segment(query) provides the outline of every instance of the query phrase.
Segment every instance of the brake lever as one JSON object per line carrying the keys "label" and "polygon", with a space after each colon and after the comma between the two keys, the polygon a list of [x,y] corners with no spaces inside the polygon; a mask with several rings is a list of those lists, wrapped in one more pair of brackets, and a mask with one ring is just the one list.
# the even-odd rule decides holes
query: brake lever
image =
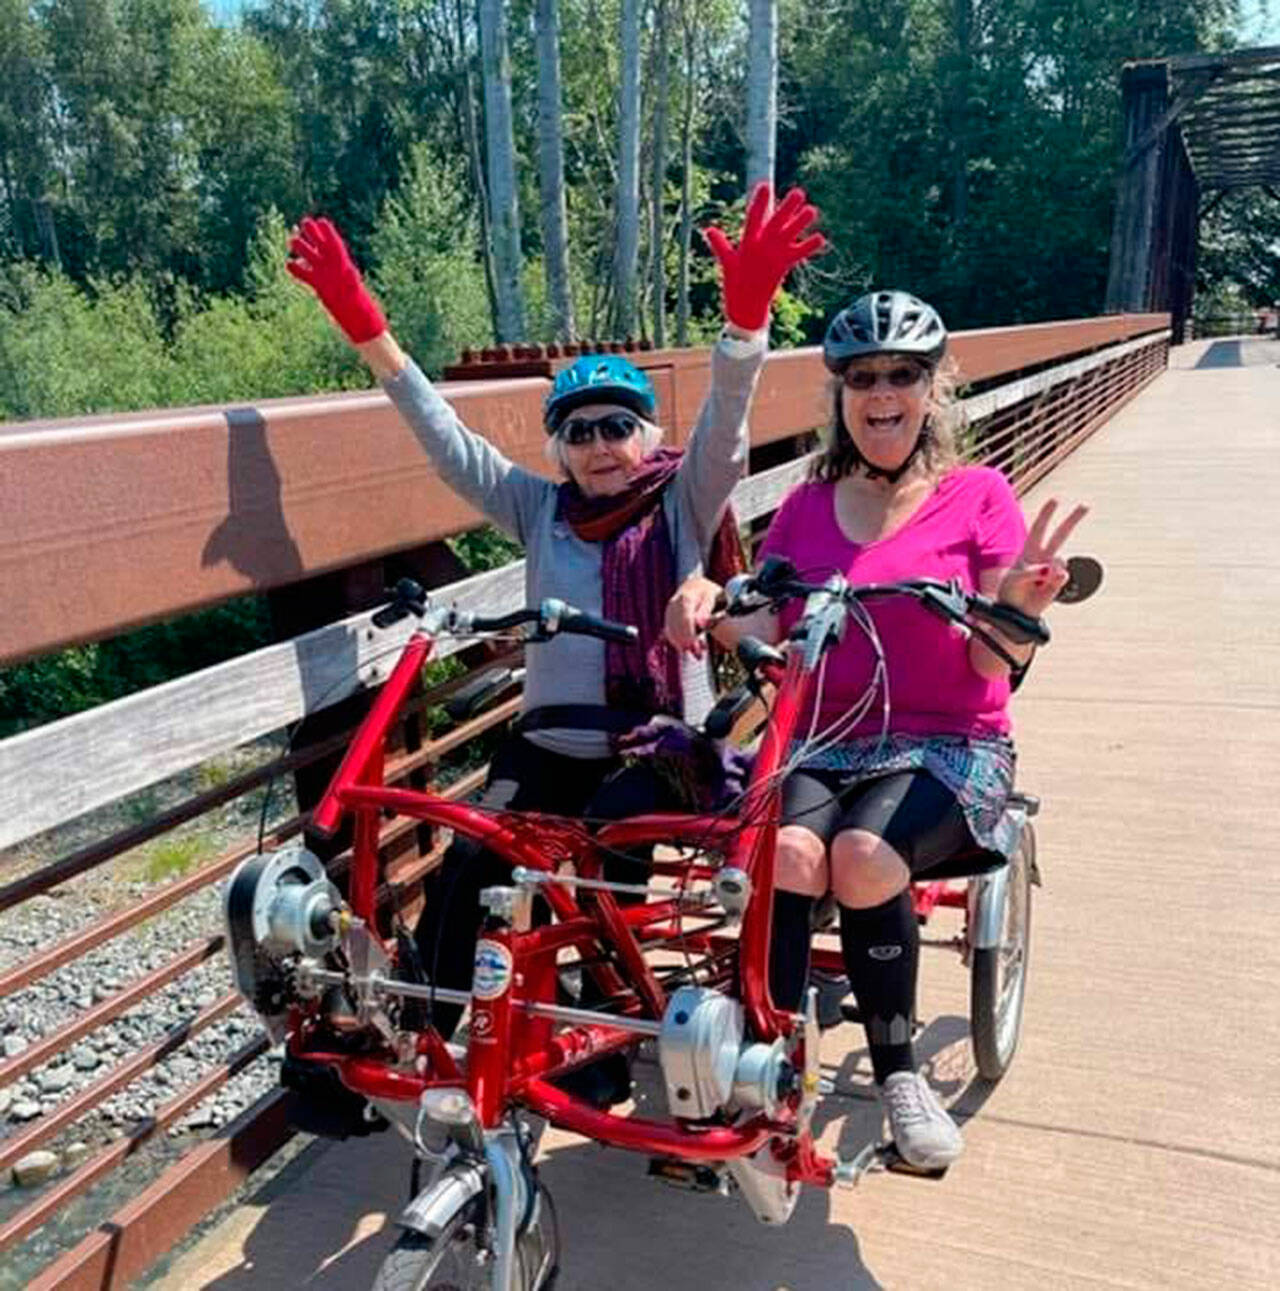
{"label": "brake lever", "polygon": [[915,593],[922,605],[936,616],[959,626],[967,631],[973,629],[965,620],[969,609],[969,598],[960,587],[958,581],[953,579],[945,588],[931,586],[920,589]]}

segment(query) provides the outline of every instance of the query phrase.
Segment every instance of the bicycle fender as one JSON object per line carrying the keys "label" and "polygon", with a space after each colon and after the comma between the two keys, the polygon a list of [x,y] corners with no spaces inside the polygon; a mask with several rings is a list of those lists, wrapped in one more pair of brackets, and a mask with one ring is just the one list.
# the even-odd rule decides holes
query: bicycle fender
{"label": "bicycle fender", "polygon": [[969,883],[968,896],[968,939],[971,949],[991,949],[1000,946],[1005,903],[1007,898],[1009,867],[1005,865],[998,870],[972,878]]}
{"label": "bicycle fender", "polygon": [[454,1215],[474,1196],[484,1191],[486,1184],[484,1169],[478,1166],[457,1164],[450,1168],[433,1184],[412,1200],[401,1213],[397,1221],[399,1225],[435,1240]]}

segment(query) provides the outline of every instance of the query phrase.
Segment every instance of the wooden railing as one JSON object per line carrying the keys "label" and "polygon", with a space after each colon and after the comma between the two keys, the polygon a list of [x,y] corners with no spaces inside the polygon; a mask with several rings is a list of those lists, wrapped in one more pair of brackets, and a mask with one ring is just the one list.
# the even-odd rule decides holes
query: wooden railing
{"label": "wooden railing", "polygon": [[[298,596],[310,603],[318,574],[361,566],[366,604],[376,599],[388,553],[446,573],[438,597],[493,612],[523,603],[522,563],[453,582],[436,543],[475,524],[476,516],[444,488],[380,392],[273,401],[245,409],[188,409],[0,427],[0,604],[0,663],[25,659],[250,591]],[[323,716],[383,678],[410,626],[374,634],[367,609],[227,663],[0,742],[0,848],[11,846],[308,717]],[[958,334],[954,346],[964,380],[980,391],[968,398],[970,457],[1002,468],[1021,491],[1050,470],[1167,365],[1168,317],[1125,316]],[[284,1096],[278,1090],[187,1153],[122,1210],[51,1264],[32,1287],[124,1286],[289,1137]],[[0,876],[0,915],[106,865],[140,845],[260,788],[271,777],[323,767],[342,745],[347,726],[335,722],[312,742],[183,799],[154,817],[76,847],[19,877]],[[766,517],[807,468],[799,438],[825,419],[825,376],[816,350],[771,355],[752,413],[753,469],[734,494],[743,523]],[[0,1224],[0,1256],[267,1050],[253,1039]],[[0,999],[16,998],[49,974],[225,878],[257,844],[251,837],[0,974]],[[387,780],[442,783],[460,797],[481,783],[484,768],[450,766],[469,741],[513,716],[517,698],[456,727],[428,734],[427,715],[469,679],[467,671],[429,689],[416,702],[387,766]],[[66,1053],[83,1038],[222,951],[221,930],[212,927],[180,952],[97,1000],[70,1023],[0,1063],[0,1090]],[[0,1170],[49,1141],[180,1046],[239,1007],[229,990],[164,1038],[132,1054],[50,1112],[0,1143]],[[446,391],[466,420],[531,469],[544,469],[540,410],[546,378],[452,384]],[[706,351],[635,354],[659,388],[663,419],[677,443],[687,434],[709,381]],[[384,828],[384,908],[411,911],[438,841],[414,822],[389,821]],[[268,830],[268,844],[301,832],[306,812],[290,810]],[[457,643],[441,642],[437,659],[462,650]],[[340,881],[346,854],[329,861]]]}

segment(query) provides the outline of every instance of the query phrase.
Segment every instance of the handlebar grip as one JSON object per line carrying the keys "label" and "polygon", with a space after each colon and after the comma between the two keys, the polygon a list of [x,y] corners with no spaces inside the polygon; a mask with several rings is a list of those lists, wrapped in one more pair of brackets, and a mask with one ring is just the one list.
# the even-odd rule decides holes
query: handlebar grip
{"label": "handlebar grip", "polygon": [[558,626],[558,631],[591,636],[611,642],[625,645],[633,643],[640,637],[637,627],[612,621],[581,611],[570,611],[561,617]]}
{"label": "handlebar grip", "polygon": [[384,629],[413,613],[421,616],[425,611],[427,604],[427,594],[420,584],[409,578],[400,578],[392,592],[392,600],[372,616],[371,622],[375,628]]}
{"label": "handlebar grip", "polygon": [[970,612],[1001,628],[1010,639],[1020,644],[1034,643],[1040,645],[1047,644],[1050,639],[1049,629],[1042,619],[1028,615],[1007,603],[989,601],[984,598],[971,600]]}
{"label": "handlebar grip", "polygon": [[720,698],[709,712],[702,726],[706,735],[714,739],[723,739],[730,734],[736,721],[749,708],[755,697],[752,691],[745,685],[740,685]]}
{"label": "handlebar grip", "polygon": [[372,615],[372,625],[378,629],[386,629],[407,616],[409,612],[408,608],[401,603],[393,602]]}

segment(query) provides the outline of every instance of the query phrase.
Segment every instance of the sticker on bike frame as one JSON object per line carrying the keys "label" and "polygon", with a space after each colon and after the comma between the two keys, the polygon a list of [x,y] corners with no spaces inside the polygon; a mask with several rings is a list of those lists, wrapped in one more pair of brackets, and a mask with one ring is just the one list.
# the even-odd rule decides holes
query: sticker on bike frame
{"label": "sticker on bike frame", "polygon": [[475,998],[487,1000],[496,998],[506,993],[511,981],[513,960],[510,949],[501,943],[482,938],[477,944],[474,965],[472,993]]}

